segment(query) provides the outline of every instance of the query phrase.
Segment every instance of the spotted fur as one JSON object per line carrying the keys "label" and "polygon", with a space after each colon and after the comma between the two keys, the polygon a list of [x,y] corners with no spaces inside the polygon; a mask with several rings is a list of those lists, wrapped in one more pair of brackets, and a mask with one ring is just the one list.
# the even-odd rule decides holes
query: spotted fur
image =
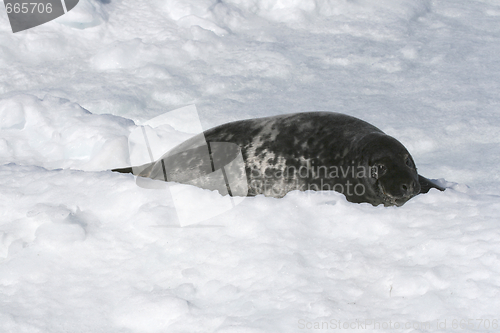
{"label": "spotted fur", "polygon": [[[343,193],[349,201],[358,203],[367,202],[375,205],[400,206],[417,194],[426,192],[431,188],[444,189],[418,174],[411,155],[401,143],[365,121],[343,114],[328,112],[308,112],[245,120],[220,125],[204,132],[204,138],[209,145],[199,146],[200,138],[188,140],[163,156],[156,162],[144,166],[134,173],[144,177],[192,184],[206,188],[219,190],[222,194],[243,195],[263,195],[275,197],[282,197],[292,190],[333,190]],[[240,179],[226,188],[216,181],[199,182],[195,180],[219,169],[223,171],[225,179]],[[241,168],[222,168],[235,158],[240,151],[243,159]],[[225,143],[215,153],[208,151],[219,143]],[[113,170],[130,173],[129,168]],[[239,190],[231,192],[233,186]]]}

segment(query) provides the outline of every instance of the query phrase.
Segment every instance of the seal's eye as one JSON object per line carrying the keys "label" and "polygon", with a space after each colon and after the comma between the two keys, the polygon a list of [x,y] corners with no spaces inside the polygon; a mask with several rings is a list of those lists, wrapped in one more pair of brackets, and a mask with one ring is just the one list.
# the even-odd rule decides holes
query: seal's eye
{"label": "seal's eye", "polygon": [[385,165],[381,164],[379,164],[378,166],[377,164],[378,171],[378,175],[380,176],[384,175],[387,171],[387,167]]}
{"label": "seal's eye", "polygon": [[405,161],[406,165],[411,168],[413,168],[413,164],[410,158],[408,156]]}
{"label": "seal's eye", "polygon": [[381,164],[377,164],[371,168],[371,177],[374,178],[378,179],[379,177],[383,175],[387,172],[387,168],[385,165]]}

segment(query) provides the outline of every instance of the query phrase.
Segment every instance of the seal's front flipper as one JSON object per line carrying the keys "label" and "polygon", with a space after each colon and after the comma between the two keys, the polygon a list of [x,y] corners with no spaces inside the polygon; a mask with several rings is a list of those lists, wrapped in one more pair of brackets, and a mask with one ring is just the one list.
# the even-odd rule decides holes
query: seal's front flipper
{"label": "seal's front flipper", "polygon": [[443,191],[446,189],[438,185],[434,182],[420,175],[418,175],[419,181],[419,183],[421,187],[420,193],[427,193],[431,188],[435,188],[441,191]]}
{"label": "seal's front flipper", "polygon": [[113,169],[110,171],[114,172],[125,173],[133,173],[133,171],[132,167],[129,167],[125,168]]}

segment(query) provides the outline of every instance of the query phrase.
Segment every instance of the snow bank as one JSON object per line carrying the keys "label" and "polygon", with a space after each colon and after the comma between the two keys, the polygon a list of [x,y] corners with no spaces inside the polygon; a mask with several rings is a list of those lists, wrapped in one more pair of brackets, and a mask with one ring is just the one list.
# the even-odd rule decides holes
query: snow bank
{"label": "snow bank", "polygon": [[290,22],[301,21],[307,18],[314,20],[318,17],[324,16],[333,18],[338,17],[347,17],[352,21],[359,19],[364,19],[385,22],[396,19],[411,20],[423,15],[431,9],[431,2],[427,0],[409,1],[411,0],[400,1],[390,0],[376,1],[360,0],[356,1],[334,0],[325,1],[311,0],[302,1],[266,0],[247,1],[237,0],[229,0],[227,2],[240,8],[244,8],[249,11],[270,20],[282,22]]}
{"label": "snow bank", "polygon": [[21,164],[41,166],[47,168],[76,168],[86,170],[102,170],[104,165],[119,166],[126,164],[128,160],[128,141],[129,128],[135,124],[131,121],[120,117],[109,115],[94,115],[77,104],[64,99],[47,96],[42,100],[30,95],[18,95],[12,98],[0,100],[0,116],[1,122],[0,149],[1,163],[7,163],[11,160]]}
{"label": "snow bank", "polygon": [[[9,164],[0,167],[3,220],[0,253],[3,259],[0,269],[0,292],[9,295],[9,304],[2,307],[4,329],[12,327],[36,330],[42,327],[58,333],[68,329],[94,331],[105,328],[109,333],[127,329],[133,332],[200,332],[208,330],[217,332],[248,331],[300,331],[300,322],[340,320],[347,321],[377,319],[381,321],[416,322],[434,322],[439,319],[475,317],[494,318],[494,309],[498,302],[494,291],[498,266],[495,260],[498,250],[495,239],[500,237],[496,222],[484,216],[498,216],[500,208],[495,197],[463,193],[450,189],[443,193],[436,191],[415,198],[399,209],[350,204],[338,193],[293,192],[282,199],[259,197],[249,198],[228,212],[189,228],[179,228],[174,207],[166,192],[137,188],[133,177],[105,172],[88,172],[69,170],[47,170],[42,168]],[[191,191],[194,205],[203,190],[185,186]],[[16,323],[15,318],[24,318],[23,323]],[[481,298],[475,297],[480,289],[483,293]]]}

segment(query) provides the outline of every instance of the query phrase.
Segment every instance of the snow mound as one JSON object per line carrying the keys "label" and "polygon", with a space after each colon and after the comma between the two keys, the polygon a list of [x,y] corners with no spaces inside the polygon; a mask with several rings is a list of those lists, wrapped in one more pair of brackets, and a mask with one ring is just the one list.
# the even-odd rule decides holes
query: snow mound
{"label": "snow mound", "polygon": [[402,1],[396,0],[384,0],[380,1],[358,0],[353,1],[337,0],[322,1],[320,0],[294,0],[290,1],[282,0],[257,0],[253,1],[235,0],[228,0],[227,2],[240,8],[244,8],[249,11],[272,21],[285,22],[292,22],[301,21],[305,19],[313,20],[317,17],[332,17],[341,16],[360,19],[361,18],[371,20],[393,20],[395,19],[408,20],[414,19],[430,11],[431,3],[429,0],[406,0]]}
{"label": "snow mound", "polygon": [[120,117],[109,115],[94,115],[77,104],[64,99],[48,96],[43,99],[30,95],[18,95],[13,97],[0,100],[0,117],[2,130],[0,136],[0,163],[7,163],[15,159],[17,163],[41,166],[48,168],[76,168],[88,170],[101,170],[104,164],[110,167],[126,165],[128,156],[127,143],[127,137],[130,127],[135,124],[131,121]]}
{"label": "snow mound", "polygon": [[107,21],[108,17],[107,13],[103,7],[107,1],[91,0],[79,0],[78,5],[64,15],[56,19],[56,22],[60,23],[67,26],[78,29],[85,29],[94,27],[99,25],[106,21]]}

